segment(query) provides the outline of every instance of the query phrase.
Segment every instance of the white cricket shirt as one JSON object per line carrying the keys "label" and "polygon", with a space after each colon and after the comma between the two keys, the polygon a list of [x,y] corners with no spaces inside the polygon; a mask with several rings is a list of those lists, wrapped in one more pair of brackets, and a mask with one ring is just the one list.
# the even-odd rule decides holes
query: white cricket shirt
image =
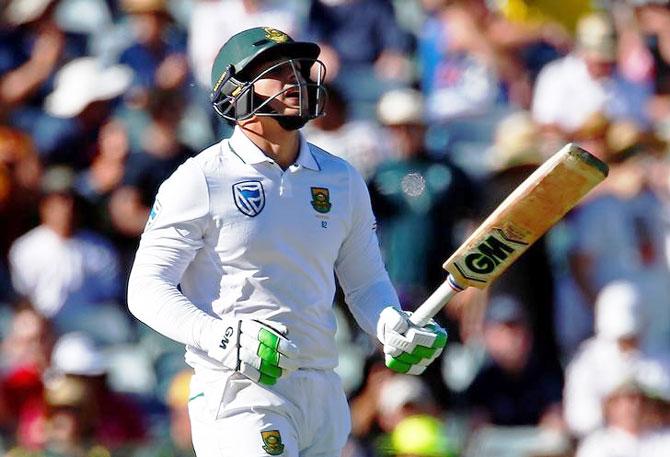
{"label": "white cricket shirt", "polygon": [[368,192],[363,179],[348,163],[306,142],[302,137],[297,161],[284,171],[236,128],[231,138],[212,146],[186,162],[161,186],[137,253],[129,284],[129,308],[138,318],[156,330],[187,345],[186,361],[194,367],[216,368],[221,366],[206,356],[205,337],[216,317],[225,316],[267,319],[282,323],[289,329],[288,338],[299,347],[301,367],[330,370],[338,365],[334,338],[336,327],[332,306],[335,289],[335,271],[349,306],[358,323],[367,333],[374,334],[379,314],[385,306],[399,306],[398,299],[385,270],[380,254]]}

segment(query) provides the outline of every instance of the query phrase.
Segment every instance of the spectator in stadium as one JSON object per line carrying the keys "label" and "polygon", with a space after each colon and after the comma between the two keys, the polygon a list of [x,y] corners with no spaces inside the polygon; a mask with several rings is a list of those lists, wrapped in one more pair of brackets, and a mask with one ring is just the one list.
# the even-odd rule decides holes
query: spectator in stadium
{"label": "spectator in stadium", "polygon": [[13,243],[9,253],[10,271],[15,290],[29,299],[41,314],[52,320],[58,333],[74,326],[85,313],[95,313],[96,307],[106,302],[119,300],[121,284],[117,252],[108,241],[96,233],[82,228],[79,224],[80,210],[80,201],[73,189],[74,174],[70,168],[60,166],[47,169],[42,179],[42,195],[39,206],[40,225],[20,237]]}
{"label": "spectator in stadium", "polygon": [[308,141],[336,155],[345,159],[355,167],[367,181],[371,176],[381,161],[391,158],[389,148],[386,144],[385,137],[380,129],[372,120],[352,118],[347,100],[337,88],[330,86],[328,90],[328,99],[325,110],[327,115],[316,119],[304,128],[304,133]]}
{"label": "spectator in stadium", "polygon": [[417,304],[445,279],[440,266],[456,246],[455,226],[472,215],[476,200],[474,189],[470,180],[461,169],[445,158],[439,160],[431,157],[425,147],[424,99],[420,92],[412,89],[397,89],[385,93],[379,101],[377,112],[380,123],[387,129],[390,147],[393,151],[392,158],[380,164],[369,183],[372,202],[379,225],[380,241],[385,257],[387,269],[403,303]]}
{"label": "spectator in stadium", "polygon": [[603,426],[604,422],[601,405],[608,393],[613,391],[612,383],[617,381],[617,374],[631,372],[641,358],[640,343],[643,332],[645,311],[640,288],[634,283],[623,281],[616,281],[605,286],[598,295],[596,303],[596,335],[583,343],[578,352],[568,365],[566,371],[566,381],[564,393],[564,416],[570,431],[577,436],[583,437]]}
{"label": "spectator in stadium", "polygon": [[643,291],[651,317],[650,322],[653,328],[645,337],[644,346],[667,350],[670,319],[668,258],[665,249],[666,226],[663,220],[663,202],[649,185],[655,169],[645,164],[654,158],[652,151],[643,139],[644,134],[634,123],[620,121],[610,124],[604,118],[581,131],[592,130],[580,144],[602,157],[610,166],[609,178],[564,220],[566,268],[557,272],[556,326],[562,351],[567,357],[575,351],[579,343],[592,334],[593,307],[599,291],[611,281],[622,279],[634,281]]}
{"label": "spectator in stadium", "polygon": [[112,193],[109,205],[109,211],[113,225],[119,233],[132,238],[139,236],[144,228],[154,198],[162,182],[166,179],[188,158],[195,154],[190,148],[182,143],[178,135],[178,126],[185,108],[184,95],[177,91],[154,90],[151,94],[148,109],[151,123],[142,131],[141,151],[130,154],[126,162],[122,184]]}
{"label": "spectator in stadium", "polygon": [[[546,155],[539,127],[532,119],[528,111],[517,111],[504,117],[496,126],[494,141],[489,155],[491,171],[483,182],[482,203],[477,215],[481,222],[524,180],[542,163]],[[550,263],[548,245],[545,236],[535,242],[506,272],[493,283],[490,290],[492,294],[507,293],[514,294],[523,306],[529,319],[529,327],[532,331],[535,349],[549,359],[558,361],[553,322],[553,277]]]}
{"label": "spectator in stadium", "polygon": [[[618,52],[618,37],[614,22],[607,12],[590,13],[579,20],[577,28],[576,47],[575,51],[546,65],[538,76],[534,90],[532,109],[534,119],[543,126],[549,136],[562,135],[569,135],[576,130],[595,112],[604,112],[608,118],[619,120],[632,120],[642,125],[649,125],[649,117],[645,110],[645,105],[651,94],[651,86],[642,82],[637,82],[626,79],[618,70],[617,62]],[[579,100],[579,103],[564,103],[568,99]]]}
{"label": "spectator in stadium", "polygon": [[24,416],[19,429],[20,437],[22,428],[35,434],[33,442],[19,441],[18,446],[9,452],[8,456],[22,456],[26,455],[70,457],[74,456],[127,455],[132,447],[142,442],[146,434],[144,416],[136,404],[126,397],[110,391],[106,384],[106,361],[102,353],[89,337],[82,333],[70,333],[63,336],[56,342],[51,358],[51,364],[44,376],[44,392],[39,405]]}
{"label": "spectator in stadium", "polygon": [[45,406],[44,426],[45,430],[44,455],[59,457],[103,455],[110,455],[110,450],[97,441],[94,433],[95,427],[96,404],[91,390],[82,379],[68,376],[63,376],[47,381],[44,398]]}
{"label": "spectator in stadium", "polygon": [[400,27],[393,2],[389,0],[311,0],[306,27],[306,33],[310,40],[316,41],[322,49],[321,56],[327,68],[326,78],[341,91],[351,104],[352,112],[355,117],[373,115],[375,103],[384,91],[410,82],[413,76],[412,64],[409,58],[414,44],[409,33]]}
{"label": "spectator in stadium", "polygon": [[166,0],[121,0],[121,6],[128,15],[133,27],[134,35],[134,42],[123,51],[119,58],[119,63],[126,65],[134,71],[133,90],[142,91],[145,98],[148,94],[148,90],[155,87],[166,90],[180,89],[188,81],[189,71],[186,55],[186,35],[176,27],[171,27],[171,19]]}
{"label": "spectator in stadium", "polygon": [[79,172],[74,185],[77,193],[85,200],[93,216],[93,227],[108,233],[112,232],[108,211],[108,201],[114,190],[122,185],[126,164],[130,151],[128,133],[123,123],[115,119],[110,119],[104,123],[100,130],[96,149],[90,167]]}
{"label": "spectator in stadium", "polygon": [[8,331],[3,340],[0,351],[2,363],[0,378],[0,394],[5,414],[0,416],[0,426],[16,435],[9,438],[31,448],[42,444],[43,438],[35,428],[26,426],[26,423],[41,412],[43,393],[42,375],[49,364],[51,351],[54,341],[54,336],[49,322],[32,308],[28,302],[21,302],[12,316]]}
{"label": "spectator in stadium", "polygon": [[[131,398],[111,390],[106,377],[108,361],[100,347],[96,345],[92,339],[84,333],[75,332],[66,334],[59,338],[54,347],[49,374],[51,381],[57,383],[61,380],[74,380],[88,396],[83,404],[88,411],[92,437],[97,442],[107,447],[118,449],[142,443],[146,436],[146,419],[140,408]],[[50,398],[47,396],[47,406]]]}
{"label": "spectator in stadium", "polygon": [[562,373],[559,367],[539,354],[534,348],[531,330],[522,306],[516,297],[509,295],[493,295],[490,300],[486,311],[483,332],[484,343],[489,358],[477,374],[465,393],[469,403],[475,410],[475,424],[486,423],[503,426],[537,425],[555,428],[562,428],[562,422],[560,409],[562,385]]}
{"label": "spectator in stadium", "polygon": [[29,302],[23,300],[16,304],[16,311],[12,316],[6,334],[1,342],[0,349],[2,353],[1,368],[3,375],[10,374],[15,370],[20,370],[27,367],[31,370],[41,373],[49,364],[49,360],[53,343],[53,334],[48,320],[34,310]]}
{"label": "spectator in stadium", "polygon": [[420,40],[418,56],[422,73],[422,90],[426,93],[428,117],[431,121],[438,122],[475,115],[486,115],[492,112],[501,101],[512,101],[523,108],[529,104],[531,86],[523,66],[515,56],[496,42],[491,34],[498,19],[489,9],[484,1],[457,0],[442,3],[438,11],[426,20]]}
{"label": "spectator in stadium", "polygon": [[576,457],[608,457],[619,456],[650,455],[640,453],[643,433],[642,412],[644,399],[642,390],[635,380],[635,375],[625,368],[622,373],[611,372],[610,375],[615,379],[609,379],[611,385],[603,394],[602,403],[603,417],[604,421],[603,426],[586,436],[580,444],[577,450]]}
{"label": "spectator in stadium", "polygon": [[44,108],[51,117],[51,121],[38,126],[39,131],[35,132],[35,140],[43,161],[47,163],[61,163],[80,168],[88,166],[95,151],[99,132],[102,125],[113,112],[115,107],[113,102],[126,92],[132,80],[132,71],[126,66],[118,65],[105,68],[100,61],[91,57],[83,57],[69,62],[57,73],[54,90],[46,97]]}

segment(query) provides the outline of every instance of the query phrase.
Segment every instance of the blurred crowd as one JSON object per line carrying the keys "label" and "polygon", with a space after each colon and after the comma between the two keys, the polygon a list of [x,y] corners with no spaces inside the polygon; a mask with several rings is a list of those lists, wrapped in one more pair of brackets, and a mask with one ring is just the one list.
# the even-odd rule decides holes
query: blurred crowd
{"label": "blurred crowd", "polygon": [[132,259],[158,187],[184,160],[229,134],[231,126],[217,119],[209,104],[210,67],[220,45],[238,30],[268,25],[321,45],[329,92],[327,115],[304,128],[307,140],[352,162],[368,182],[386,266],[406,309],[413,309],[446,278],[440,264],[501,201],[542,162],[567,142],[576,142],[610,165],[610,176],[486,291],[470,289],[458,295],[436,319],[450,331],[449,343],[442,357],[421,377],[398,376],[385,368],[376,342],[357,328],[339,295],[335,303],[341,359],[339,369],[352,407],[352,432],[345,456],[466,457],[503,456],[651,457],[670,456],[670,0],[6,0],[1,2],[0,37],[0,454],[8,456],[193,456],[187,411],[190,370],[183,361],[183,349],[133,320],[126,309],[125,288]]}

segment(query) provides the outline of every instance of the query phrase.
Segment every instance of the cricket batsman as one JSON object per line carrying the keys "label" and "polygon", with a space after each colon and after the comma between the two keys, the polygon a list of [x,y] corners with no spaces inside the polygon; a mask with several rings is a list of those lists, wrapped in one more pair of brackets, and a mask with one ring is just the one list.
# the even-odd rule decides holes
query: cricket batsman
{"label": "cricket batsman", "polygon": [[325,72],[316,43],[294,41],[283,32],[269,28],[251,28],[232,37],[222,46],[213,64],[211,101],[217,114],[235,125],[233,135],[188,160],[161,186],[142,237],[131,273],[128,296],[129,309],[138,319],[164,335],[186,345],[186,362],[194,368],[189,405],[194,448],[198,457],[251,457],[262,456],[339,457],[350,430],[349,408],[339,379],[334,370],[338,362],[334,337],[337,327],[332,309],[337,277],[357,323],[382,343],[387,366],[396,371],[418,375],[443,351],[447,333],[433,321],[421,328],[410,323],[407,312],[402,311],[380,256],[372,210],[364,181],[348,163],[306,142],[298,130],[309,120],[323,115],[327,93],[322,85]]}

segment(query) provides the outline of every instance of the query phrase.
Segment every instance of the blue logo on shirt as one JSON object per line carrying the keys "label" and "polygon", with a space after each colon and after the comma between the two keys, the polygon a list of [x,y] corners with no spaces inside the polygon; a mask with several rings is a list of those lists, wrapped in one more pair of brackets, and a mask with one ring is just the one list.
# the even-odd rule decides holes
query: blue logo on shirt
{"label": "blue logo on shirt", "polygon": [[154,204],[151,209],[149,217],[145,226],[145,230],[146,230],[152,225],[159,213],[161,209],[161,205],[159,201],[155,200]]}
{"label": "blue logo on shirt", "polygon": [[235,204],[242,213],[250,217],[255,217],[263,210],[265,203],[264,189],[260,181],[254,181],[245,181],[239,182],[233,185],[233,196]]}

